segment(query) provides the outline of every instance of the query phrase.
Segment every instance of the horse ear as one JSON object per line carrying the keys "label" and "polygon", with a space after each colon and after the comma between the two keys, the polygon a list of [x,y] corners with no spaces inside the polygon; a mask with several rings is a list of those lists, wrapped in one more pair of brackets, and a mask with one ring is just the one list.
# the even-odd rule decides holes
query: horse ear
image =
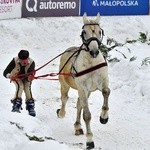
{"label": "horse ear", "polygon": [[100,21],[100,17],[101,19],[100,14],[98,11],[96,19],[96,23],[99,23]]}
{"label": "horse ear", "polygon": [[83,19],[83,23],[86,24],[88,23],[88,21],[86,12],[84,12]]}

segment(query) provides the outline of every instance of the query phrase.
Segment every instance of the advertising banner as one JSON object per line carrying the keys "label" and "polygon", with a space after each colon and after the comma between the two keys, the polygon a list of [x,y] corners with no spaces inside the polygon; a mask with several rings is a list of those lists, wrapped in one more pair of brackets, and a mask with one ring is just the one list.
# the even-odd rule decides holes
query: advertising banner
{"label": "advertising banner", "polygon": [[79,0],[23,0],[22,15],[22,17],[48,17],[69,16],[79,16]]}
{"label": "advertising banner", "polygon": [[149,0],[81,0],[81,8],[80,15],[83,15],[85,11],[88,15],[94,16],[98,13],[96,12],[100,12],[101,15],[148,15],[149,11]]}
{"label": "advertising banner", "polygon": [[0,0],[0,19],[4,19],[15,18],[20,18],[21,16],[22,2],[22,0]]}

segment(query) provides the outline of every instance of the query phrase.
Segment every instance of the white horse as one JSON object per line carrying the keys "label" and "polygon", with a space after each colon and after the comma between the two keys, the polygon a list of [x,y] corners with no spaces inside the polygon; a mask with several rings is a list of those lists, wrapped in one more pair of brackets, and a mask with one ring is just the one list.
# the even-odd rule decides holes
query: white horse
{"label": "white horse", "polygon": [[[78,92],[77,110],[77,114],[76,121],[74,125],[75,129],[75,135],[83,134],[83,131],[81,127],[81,113],[83,109],[83,118],[85,122],[86,128],[86,135],[87,139],[86,144],[86,149],[90,149],[94,148],[94,144],[92,131],[90,126],[91,114],[88,103],[88,99],[91,93],[92,92],[98,90],[102,91],[102,94],[104,98],[102,109],[100,115],[100,122],[103,124],[107,123],[108,119],[108,99],[110,92],[109,86],[108,69],[107,64],[105,59],[101,51],[101,43],[103,35],[103,31],[100,27],[99,23],[100,19],[100,16],[98,12],[96,19],[92,20],[88,19],[86,14],[84,14],[83,19],[84,24],[82,28],[83,30],[81,35],[83,43],[80,47],[72,47],[66,50],[61,57],[60,62],[60,71],[59,80],[61,87],[61,100],[62,104],[60,109],[57,110],[57,114],[59,118],[65,117],[65,108],[68,97],[68,94],[70,87],[77,90]],[[65,75],[60,74],[64,73]]]}

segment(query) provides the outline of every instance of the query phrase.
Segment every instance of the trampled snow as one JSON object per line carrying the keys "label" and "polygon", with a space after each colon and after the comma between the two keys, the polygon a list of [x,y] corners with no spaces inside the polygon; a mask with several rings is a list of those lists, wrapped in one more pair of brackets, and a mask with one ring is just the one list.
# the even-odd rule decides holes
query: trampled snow
{"label": "trampled snow", "polygon": [[[79,136],[74,135],[74,124],[76,117],[76,106],[77,92],[73,90],[70,91],[69,98],[66,109],[66,117],[60,120],[57,116],[56,111],[60,106],[60,86],[58,81],[37,79],[33,81],[32,87],[33,95],[36,100],[35,105],[37,116],[32,118],[25,109],[25,103],[23,103],[23,109],[20,114],[11,112],[12,106],[10,101],[15,92],[15,86],[7,79],[3,77],[3,72],[5,68],[11,60],[21,49],[25,49],[29,50],[31,58],[35,60],[37,69],[61,53],[70,46],[80,46],[82,42],[80,36],[82,29],[82,17],[60,17],[56,18],[29,18],[23,19],[1,20],[0,23],[0,54],[1,66],[0,70],[1,74],[0,80],[1,84],[0,97],[1,95],[0,104],[0,150],[54,150],[78,150],[85,149],[86,140],[85,135]],[[92,114],[91,127],[94,136],[95,150],[149,150],[150,146],[150,67],[149,63],[150,53],[150,45],[138,41],[134,43],[128,43],[123,46],[118,46],[109,52],[109,58],[117,58],[120,62],[113,62],[109,63],[109,72],[111,93],[109,100],[109,122],[105,125],[100,124],[99,119],[100,112],[103,100],[101,94],[98,90],[92,94],[89,99],[89,106]],[[135,40],[139,38],[139,32],[146,33],[149,39],[150,20],[150,16],[130,16],[106,17],[102,16],[101,19],[100,24],[105,33],[105,36],[103,41],[105,45],[108,37],[113,39],[120,43],[124,44],[126,40]],[[59,57],[51,63],[37,72],[36,75],[40,75],[58,72],[59,62]],[[85,133],[85,125],[82,119],[82,125]],[[145,64],[143,59],[147,60]],[[57,76],[51,78],[58,78]],[[135,58],[132,62],[132,58]]]}

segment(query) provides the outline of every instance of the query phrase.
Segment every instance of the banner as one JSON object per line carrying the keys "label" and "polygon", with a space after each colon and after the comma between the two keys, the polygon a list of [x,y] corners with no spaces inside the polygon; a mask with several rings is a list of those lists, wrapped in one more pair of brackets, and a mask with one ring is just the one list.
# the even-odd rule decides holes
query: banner
{"label": "banner", "polygon": [[148,15],[149,11],[149,0],[81,0],[81,8],[80,15],[83,15],[85,11],[88,15],[95,16],[99,11],[101,15]]}
{"label": "banner", "polygon": [[79,16],[79,0],[23,0],[22,15],[22,17],[48,17],[69,16]]}
{"label": "banner", "polygon": [[0,19],[4,19],[15,18],[20,18],[21,16],[22,1],[23,0],[0,0]]}

